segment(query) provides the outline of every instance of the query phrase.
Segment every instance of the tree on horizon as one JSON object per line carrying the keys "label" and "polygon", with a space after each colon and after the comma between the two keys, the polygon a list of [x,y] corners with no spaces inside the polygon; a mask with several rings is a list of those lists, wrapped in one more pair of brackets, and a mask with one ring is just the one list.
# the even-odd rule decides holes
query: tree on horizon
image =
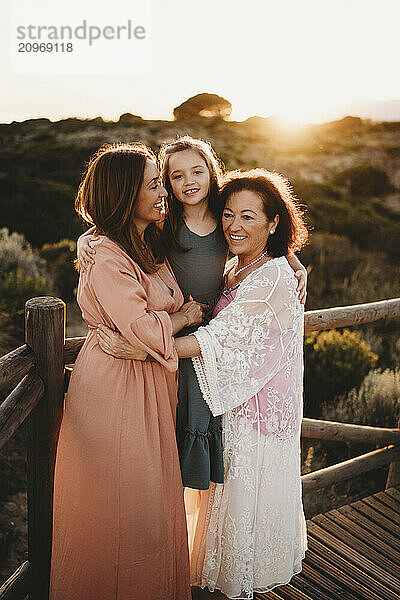
{"label": "tree on horizon", "polygon": [[226,119],[231,115],[232,109],[232,104],[224,98],[216,94],[201,93],[191,97],[173,110],[174,120],[183,120],[197,118],[215,118]]}

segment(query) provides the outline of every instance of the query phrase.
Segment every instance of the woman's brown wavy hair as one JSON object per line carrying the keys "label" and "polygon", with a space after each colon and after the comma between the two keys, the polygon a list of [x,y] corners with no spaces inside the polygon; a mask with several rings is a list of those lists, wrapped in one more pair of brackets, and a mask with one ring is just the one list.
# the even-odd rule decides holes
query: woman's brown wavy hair
{"label": "woman's brown wavy hair", "polygon": [[165,258],[164,246],[161,232],[155,223],[150,223],[146,229],[143,242],[140,238],[133,220],[135,209],[135,204],[143,182],[144,172],[147,160],[157,162],[154,153],[146,146],[142,144],[113,144],[103,146],[91,157],[81,181],[75,202],[75,210],[88,223],[96,227],[95,233],[104,235],[119,244],[123,249],[140,267],[145,273],[154,273]]}

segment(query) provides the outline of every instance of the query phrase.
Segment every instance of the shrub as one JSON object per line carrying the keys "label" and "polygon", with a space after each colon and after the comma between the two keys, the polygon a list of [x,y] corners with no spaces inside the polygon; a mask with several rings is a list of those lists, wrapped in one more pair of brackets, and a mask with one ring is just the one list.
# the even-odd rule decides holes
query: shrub
{"label": "shrub", "polygon": [[[78,237],[81,232],[81,227],[73,206],[74,200],[74,189],[69,185],[52,181],[45,181],[40,179],[14,176],[0,179],[0,222],[6,223],[10,230],[19,230],[34,247],[40,247],[45,243],[58,241],[62,235],[72,238]],[[39,162],[39,155],[36,161]]]}
{"label": "shrub", "polygon": [[[308,292],[307,309],[312,310],[343,305],[349,305],[400,297],[400,267],[390,263],[384,254],[363,251],[345,237],[313,232],[310,237],[310,243],[301,252],[300,259],[310,272],[308,284]],[[378,367],[383,369],[392,368],[399,364],[400,354],[400,322],[394,318],[358,326],[357,331],[379,357]]]}
{"label": "shrub", "polygon": [[[346,237],[327,233],[312,232],[309,243],[301,252],[300,259],[308,268],[311,272],[308,284],[308,309],[316,309],[341,305],[346,305],[397,297],[400,296],[400,267],[390,263],[384,254],[379,252],[362,250]],[[395,326],[393,320],[390,325]]]}
{"label": "shrub", "polygon": [[334,404],[323,406],[323,412],[324,418],[334,418],[339,421],[382,427],[397,427],[397,423],[400,416],[400,368],[393,370],[388,370],[383,371],[375,370],[368,373],[359,389],[353,388],[348,394],[341,398]]}
{"label": "shrub", "polygon": [[310,224],[319,232],[323,231],[344,236],[364,249],[384,252],[394,261],[400,261],[400,223],[393,214],[384,214],[380,209],[379,211],[369,203],[359,203],[355,204],[349,200],[318,196],[308,199],[306,217]]}
{"label": "shrub", "polygon": [[15,569],[17,565],[26,560],[26,488],[27,484],[26,477],[26,423],[23,423],[14,434],[12,438],[0,450],[0,581],[4,581]]}
{"label": "shrub", "polygon": [[295,182],[294,181],[293,186],[298,197],[305,201],[311,201],[316,198],[321,200],[331,198],[338,200],[340,200],[342,196],[341,192],[336,188],[328,184],[324,183],[320,183],[312,181],[303,180],[299,180]]}
{"label": "shrub", "polygon": [[394,188],[386,172],[381,168],[371,165],[362,165],[354,167],[348,168],[335,176],[334,181],[335,185],[340,185],[346,187],[351,194],[355,196],[371,197],[383,195],[392,192]]}
{"label": "shrub", "polygon": [[346,329],[341,332],[334,330],[308,333],[305,338],[305,409],[308,416],[318,416],[322,402],[331,402],[335,397],[345,394],[354,387],[358,387],[370,369],[374,367],[378,358],[365,341],[361,340],[358,333]]}
{"label": "shrub", "polygon": [[23,340],[24,324],[24,307],[26,300],[32,297],[49,294],[51,290],[51,285],[45,269],[45,261],[34,252],[26,241],[23,235],[16,233],[9,234],[8,229],[1,229],[0,234],[0,327],[2,338],[11,338],[19,342]]}
{"label": "shrub", "polygon": [[16,566],[24,562],[28,558],[27,553],[27,510],[26,493],[21,492],[8,499],[5,503],[0,505],[0,581],[5,581],[11,574],[15,570]]}
{"label": "shrub", "polygon": [[[304,180],[298,180],[294,185],[295,194],[307,204],[306,218],[310,225],[318,232],[327,232],[346,237],[363,249],[385,252],[394,261],[398,261],[400,257],[400,222],[399,217],[396,213],[376,202],[370,202],[354,201],[354,197],[347,190],[347,198],[338,188],[331,185]],[[335,180],[337,185],[340,183]]]}
{"label": "shrub", "polygon": [[74,299],[74,291],[77,285],[78,275],[73,262],[76,255],[76,242],[64,239],[54,244],[45,244],[40,251],[40,255],[46,262],[48,270],[51,276],[58,294],[62,299],[68,302]]}
{"label": "shrub", "polygon": [[0,328],[3,334],[5,333],[22,341],[24,330],[24,310],[25,302],[30,298],[37,296],[49,295],[51,292],[50,284],[45,278],[37,274],[30,276],[25,275],[21,268],[16,271],[10,273],[0,280]]}
{"label": "shrub", "polygon": [[45,262],[37,253],[33,252],[31,247],[22,234],[14,232],[10,234],[8,228],[2,228],[0,231],[0,278],[19,269],[23,271],[26,276],[32,277],[36,275],[43,275],[46,273],[45,266]]}

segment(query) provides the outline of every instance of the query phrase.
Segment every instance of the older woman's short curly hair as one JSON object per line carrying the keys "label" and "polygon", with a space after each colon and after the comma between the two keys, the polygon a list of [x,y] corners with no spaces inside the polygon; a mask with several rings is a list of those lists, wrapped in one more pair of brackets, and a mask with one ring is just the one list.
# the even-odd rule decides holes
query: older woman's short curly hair
{"label": "older woman's short curly hair", "polygon": [[251,191],[256,193],[262,201],[264,211],[269,221],[273,221],[276,215],[279,215],[279,222],[274,234],[269,236],[266,245],[266,249],[269,255],[275,257],[286,256],[289,251],[295,252],[300,250],[305,244],[308,238],[308,229],[303,217],[303,213],[298,202],[295,198],[289,183],[282,175],[262,169],[254,169],[247,171],[234,171],[227,173],[220,191],[220,197],[224,205],[232,194],[242,191]]}

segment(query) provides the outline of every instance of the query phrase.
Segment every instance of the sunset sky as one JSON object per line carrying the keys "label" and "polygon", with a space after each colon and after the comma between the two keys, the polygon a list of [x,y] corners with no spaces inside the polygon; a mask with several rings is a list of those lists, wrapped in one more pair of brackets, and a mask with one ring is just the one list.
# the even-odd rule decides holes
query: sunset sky
{"label": "sunset sky", "polygon": [[[120,73],[102,72],[95,50],[84,68],[100,71],[92,74],[14,73],[10,64],[10,49],[16,41],[8,15],[1,23],[1,76],[2,90],[0,121],[23,120],[27,118],[47,117],[55,120],[71,116],[116,119],[122,112],[131,112],[146,118],[171,119],[173,108],[194,94],[205,91],[222,95],[233,103],[232,118],[240,120],[252,115],[268,116],[275,113],[295,122],[328,120],[343,115],[358,99],[381,100],[400,100],[399,60],[400,54],[400,0],[210,0],[144,0],[116,1],[109,3],[71,0],[63,6],[52,6],[53,19],[58,16],[60,22],[79,24],[84,19],[113,24],[114,8],[118,5],[118,14],[134,19],[134,6],[149,7],[148,47],[150,59],[147,73],[141,73],[130,51],[124,51],[118,62]],[[34,0],[36,21],[44,23],[49,0]],[[18,6],[27,9],[31,2],[19,0]],[[9,14],[11,5],[9,0],[5,4]]]}

